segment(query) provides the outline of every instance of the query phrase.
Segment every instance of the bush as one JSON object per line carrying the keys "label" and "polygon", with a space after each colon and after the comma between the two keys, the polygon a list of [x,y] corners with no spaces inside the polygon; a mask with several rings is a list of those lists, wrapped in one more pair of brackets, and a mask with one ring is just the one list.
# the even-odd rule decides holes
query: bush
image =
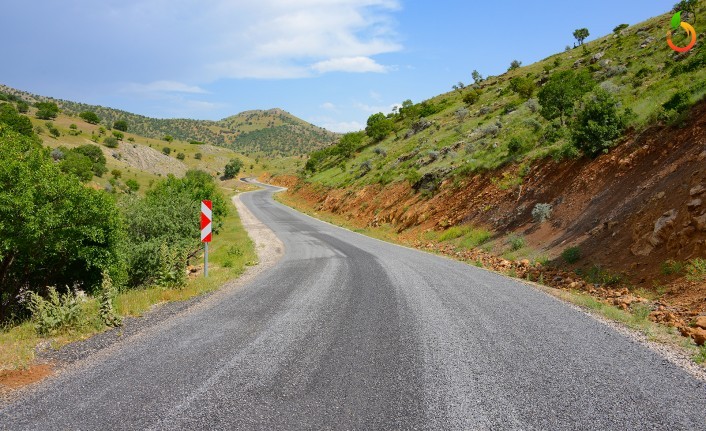
{"label": "bush", "polygon": [[122,175],[122,171],[118,169],[114,169],[111,171],[111,175],[116,179],[120,178]]}
{"label": "bush", "polygon": [[180,152],[181,153],[178,153],[176,157],[177,159],[182,161],[185,160],[186,157],[184,153]]}
{"label": "bush", "polygon": [[172,142],[174,141],[174,137],[170,135],[166,135],[161,139],[167,142]]}
{"label": "bush", "polygon": [[101,177],[107,171],[106,164],[106,160],[104,155],[101,149],[97,145],[89,144],[85,144],[71,150],[72,151],[83,155],[87,157],[91,160],[93,173],[98,177]]}
{"label": "bush", "polygon": [[188,144],[195,145],[205,145],[205,143],[200,141],[192,140],[188,142],[190,143]]}
{"label": "bush", "polygon": [[101,120],[95,112],[89,111],[84,111],[79,114],[80,119],[81,118],[88,123],[96,125],[96,124],[100,123]]}
{"label": "bush", "polygon": [[681,274],[684,269],[684,263],[679,261],[671,260],[667,260],[661,264],[661,273],[664,275],[670,275]]}
{"label": "bush", "polygon": [[532,211],[532,216],[535,222],[542,223],[551,218],[552,205],[547,203],[537,203]]}
{"label": "bush", "polygon": [[518,136],[514,136],[509,140],[508,145],[508,154],[511,155],[516,155],[520,153],[521,153],[524,147],[524,143],[521,138],[517,137]]}
{"label": "bush", "polygon": [[542,87],[538,93],[538,99],[541,106],[540,114],[548,120],[560,118],[562,126],[565,122],[565,117],[572,114],[576,103],[581,97],[592,89],[595,85],[588,71],[584,70],[577,72],[572,70],[568,70],[552,74],[547,83]]}
{"label": "bush", "polygon": [[113,136],[109,136],[104,139],[103,143],[106,147],[111,148],[117,148],[119,144],[118,145],[118,140],[117,138]]}
{"label": "bush", "polygon": [[702,281],[706,279],[706,259],[699,258],[695,258],[688,261],[685,269],[687,274],[687,279],[694,281]]}
{"label": "bush", "polygon": [[523,98],[528,99],[532,96],[536,88],[534,81],[528,77],[515,77],[510,80],[510,87],[512,90]]}
{"label": "bush", "polygon": [[121,132],[114,130],[113,129],[112,134],[113,136],[120,141],[122,141],[124,138],[124,134]]}
{"label": "bush", "polygon": [[225,166],[223,175],[224,179],[230,179],[234,178],[238,175],[241,170],[243,166],[243,161],[237,158],[229,160],[231,161]]}
{"label": "bush", "polygon": [[203,159],[202,158],[202,153],[195,153],[194,155],[194,159],[199,160]]}
{"label": "bush", "polygon": [[26,136],[33,136],[33,127],[29,118],[18,113],[12,105],[8,104],[0,105],[0,123],[3,123],[7,125],[16,132]]}
{"label": "bush", "polygon": [[23,101],[19,101],[16,105],[17,111],[20,113],[27,113],[29,110],[29,105],[28,103]]}
{"label": "bush", "polygon": [[61,171],[67,174],[75,175],[80,181],[85,182],[90,181],[94,175],[93,168],[93,163],[89,157],[74,151],[69,151],[65,153],[59,165]]}
{"label": "bush", "polygon": [[570,247],[564,250],[561,254],[562,259],[568,264],[573,264],[577,262],[581,257],[581,253],[579,247],[573,246],[575,247]]}
{"label": "bush", "polygon": [[520,235],[516,234],[511,234],[508,239],[507,244],[510,245],[511,250],[514,251],[520,250],[521,248],[525,247],[526,243],[524,237]]}
{"label": "bush", "polygon": [[461,246],[469,249],[477,247],[482,245],[489,241],[492,235],[490,231],[483,229],[472,229],[466,233],[460,243]]}
{"label": "bush", "polygon": [[113,123],[113,128],[122,132],[127,132],[128,130],[128,124],[126,120],[122,119],[118,120]]}
{"label": "bush", "polygon": [[55,287],[49,287],[47,300],[35,292],[30,292],[28,304],[37,333],[44,336],[53,334],[61,329],[74,327],[80,322],[82,313],[81,303],[78,297],[69,291],[60,296]]}
{"label": "bush", "polygon": [[170,155],[172,150],[171,149],[170,147],[163,147],[162,152],[163,154],[168,156]]}
{"label": "bush", "polygon": [[474,89],[469,89],[464,95],[462,99],[462,100],[466,105],[471,106],[475,104],[479,99],[481,94],[478,90]]}
{"label": "bush", "polygon": [[517,60],[513,60],[510,65],[508,69],[508,71],[510,71],[518,69],[522,64],[522,62]]}
{"label": "bush", "polygon": [[169,177],[157,183],[141,198],[133,194],[124,195],[120,202],[126,225],[126,240],[124,248],[127,259],[130,286],[137,286],[153,284],[168,285],[179,285],[182,281],[188,259],[200,249],[200,230],[197,222],[200,209],[200,200],[211,199],[213,206],[213,231],[216,235],[222,227],[224,218],[228,212],[227,202],[219,191],[213,178],[206,172],[195,170],[189,170],[184,178]]}
{"label": "bush", "polygon": [[109,275],[107,273],[103,275],[103,280],[100,291],[99,302],[99,313],[101,320],[106,326],[113,327],[117,327],[122,325],[122,317],[115,312],[113,303],[118,292]]}
{"label": "bush", "polygon": [[35,115],[39,119],[49,120],[56,118],[59,112],[59,109],[56,103],[50,102],[39,102],[34,105],[38,109]]}
{"label": "bush", "polygon": [[691,104],[689,92],[682,90],[672,95],[670,99],[661,106],[666,110],[673,110],[678,113],[685,111],[689,108]]}
{"label": "bush", "polygon": [[127,186],[129,191],[134,193],[135,192],[139,191],[140,187],[140,184],[134,179],[129,179],[125,181],[125,185]]}
{"label": "bush", "polygon": [[607,153],[614,142],[621,134],[624,128],[623,118],[618,114],[615,100],[609,93],[599,88],[587,102],[583,110],[579,113],[572,132],[572,143],[586,155],[594,157],[602,153]]}
{"label": "bush", "polygon": [[75,177],[62,173],[58,165],[49,158],[49,152],[31,139],[18,134],[0,124],[0,196],[0,220],[12,220],[12,223],[0,223],[0,319],[4,321],[14,314],[22,313],[16,300],[21,288],[41,286],[75,286],[87,291],[95,290],[101,283],[103,271],[107,271],[113,279],[121,282],[124,278],[122,263],[118,249],[122,236],[120,217],[112,197],[102,192],[84,186]]}
{"label": "bush", "polygon": [[416,169],[410,169],[405,173],[405,178],[410,185],[411,186],[412,186],[418,182],[419,182],[422,176]]}

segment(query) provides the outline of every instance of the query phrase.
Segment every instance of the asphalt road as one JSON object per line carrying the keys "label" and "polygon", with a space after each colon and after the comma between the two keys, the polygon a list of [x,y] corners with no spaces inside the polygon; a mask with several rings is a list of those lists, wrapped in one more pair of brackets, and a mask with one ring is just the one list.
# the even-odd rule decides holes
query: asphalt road
{"label": "asphalt road", "polygon": [[319,222],[273,202],[269,190],[243,195],[243,202],[282,239],[287,251],[281,261],[245,287],[235,290],[210,306],[172,318],[164,328],[126,342],[118,348],[59,376],[0,411],[0,429],[131,429],[244,429],[375,429],[542,430],[569,429],[593,430],[706,429],[706,385],[640,344],[528,285],[457,262],[378,241]]}

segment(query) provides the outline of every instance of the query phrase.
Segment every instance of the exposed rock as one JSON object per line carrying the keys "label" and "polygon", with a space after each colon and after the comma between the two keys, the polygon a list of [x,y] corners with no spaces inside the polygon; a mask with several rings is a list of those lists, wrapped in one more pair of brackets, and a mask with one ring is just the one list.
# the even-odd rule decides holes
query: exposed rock
{"label": "exposed rock", "polygon": [[664,242],[665,236],[665,230],[666,230],[673,225],[677,217],[678,213],[674,208],[661,216],[655,223],[653,231],[648,240],[651,245],[656,247]]}
{"label": "exposed rock", "polygon": [[706,316],[698,316],[695,320],[694,325],[695,323],[695,326],[700,328],[702,329],[706,329]]}
{"label": "exposed rock", "polygon": [[687,205],[688,208],[692,210],[697,208],[701,206],[702,204],[702,200],[700,199],[692,199]]}
{"label": "exposed rock", "polygon": [[691,332],[691,336],[697,345],[702,346],[706,343],[706,329],[698,328],[692,328],[690,332]]}
{"label": "exposed rock", "polygon": [[690,191],[690,196],[694,197],[695,196],[702,194],[706,189],[703,185],[700,184],[696,186],[691,188]]}
{"label": "exposed rock", "polygon": [[706,231],[706,214],[696,217],[692,217],[692,223],[698,230],[702,231]]}
{"label": "exposed rock", "polygon": [[602,59],[605,54],[604,52],[599,52],[592,56],[590,63],[591,61],[591,64],[595,63]]}

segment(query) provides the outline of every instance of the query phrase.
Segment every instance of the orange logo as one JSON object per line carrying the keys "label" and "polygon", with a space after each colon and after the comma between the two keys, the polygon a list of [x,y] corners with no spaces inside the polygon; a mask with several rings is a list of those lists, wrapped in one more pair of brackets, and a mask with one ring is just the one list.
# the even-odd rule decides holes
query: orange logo
{"label": "orange logo", "polygon": [[[693,48],[696,42],[696,32],[693,26],[688,23],[681,21],[681,12],[676,12],[672,18],[671,23],[672,30],[667,32],[667,42],[670,48],[677,52],[682,53],[686,52]],[[690,37],[690,42],[687,46],[681,47],[678,46],[673,43],[672,38],[673,31],[677,30],[680,26],[682,28],[686,31],[688,39]]]}

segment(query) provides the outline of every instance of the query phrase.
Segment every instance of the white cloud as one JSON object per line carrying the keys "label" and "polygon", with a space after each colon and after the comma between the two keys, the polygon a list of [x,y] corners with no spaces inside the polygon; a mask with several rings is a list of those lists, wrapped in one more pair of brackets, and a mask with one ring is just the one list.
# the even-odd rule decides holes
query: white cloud
{"label": "white cloud", "polygon": [[363,130],[366,126],[356,121],[348,121],[350,122],[342,121],[339,122],[333,121],[321,124],[321,127],[334,132],[340,133],[344,133],[358,131]]}
{"label": "white cloud", "polygon": [[354,107],[366,113],[372,114],[381,112],[386,114],[391,113],[396,106],[399,106],[399,104],[385,105],[370,105],[357,102],[354,103]]}
{"label": "white cloud", "polygon": [[332,111],[336,110],[336,105],[331,102],[325,102],[320,106],[322,109]]}
{"label": "white cloud", "polygon": [[207,91],[199,87],[186,84],[178,81],[160,80],[145,84],[132,83],[127,85],[124,89],[127,92],[140,93],[178,93],[201,94],[209,93]]}
{"label": "white cloud", "polygon": [[319,73],[334,72],[342,72],[363,73],[370,72],[383,73],[387,72],[387,68],[379,64],[369,57],[345,57],[343,58],[338,58],[321,61],[312,65],[311,68]]}

